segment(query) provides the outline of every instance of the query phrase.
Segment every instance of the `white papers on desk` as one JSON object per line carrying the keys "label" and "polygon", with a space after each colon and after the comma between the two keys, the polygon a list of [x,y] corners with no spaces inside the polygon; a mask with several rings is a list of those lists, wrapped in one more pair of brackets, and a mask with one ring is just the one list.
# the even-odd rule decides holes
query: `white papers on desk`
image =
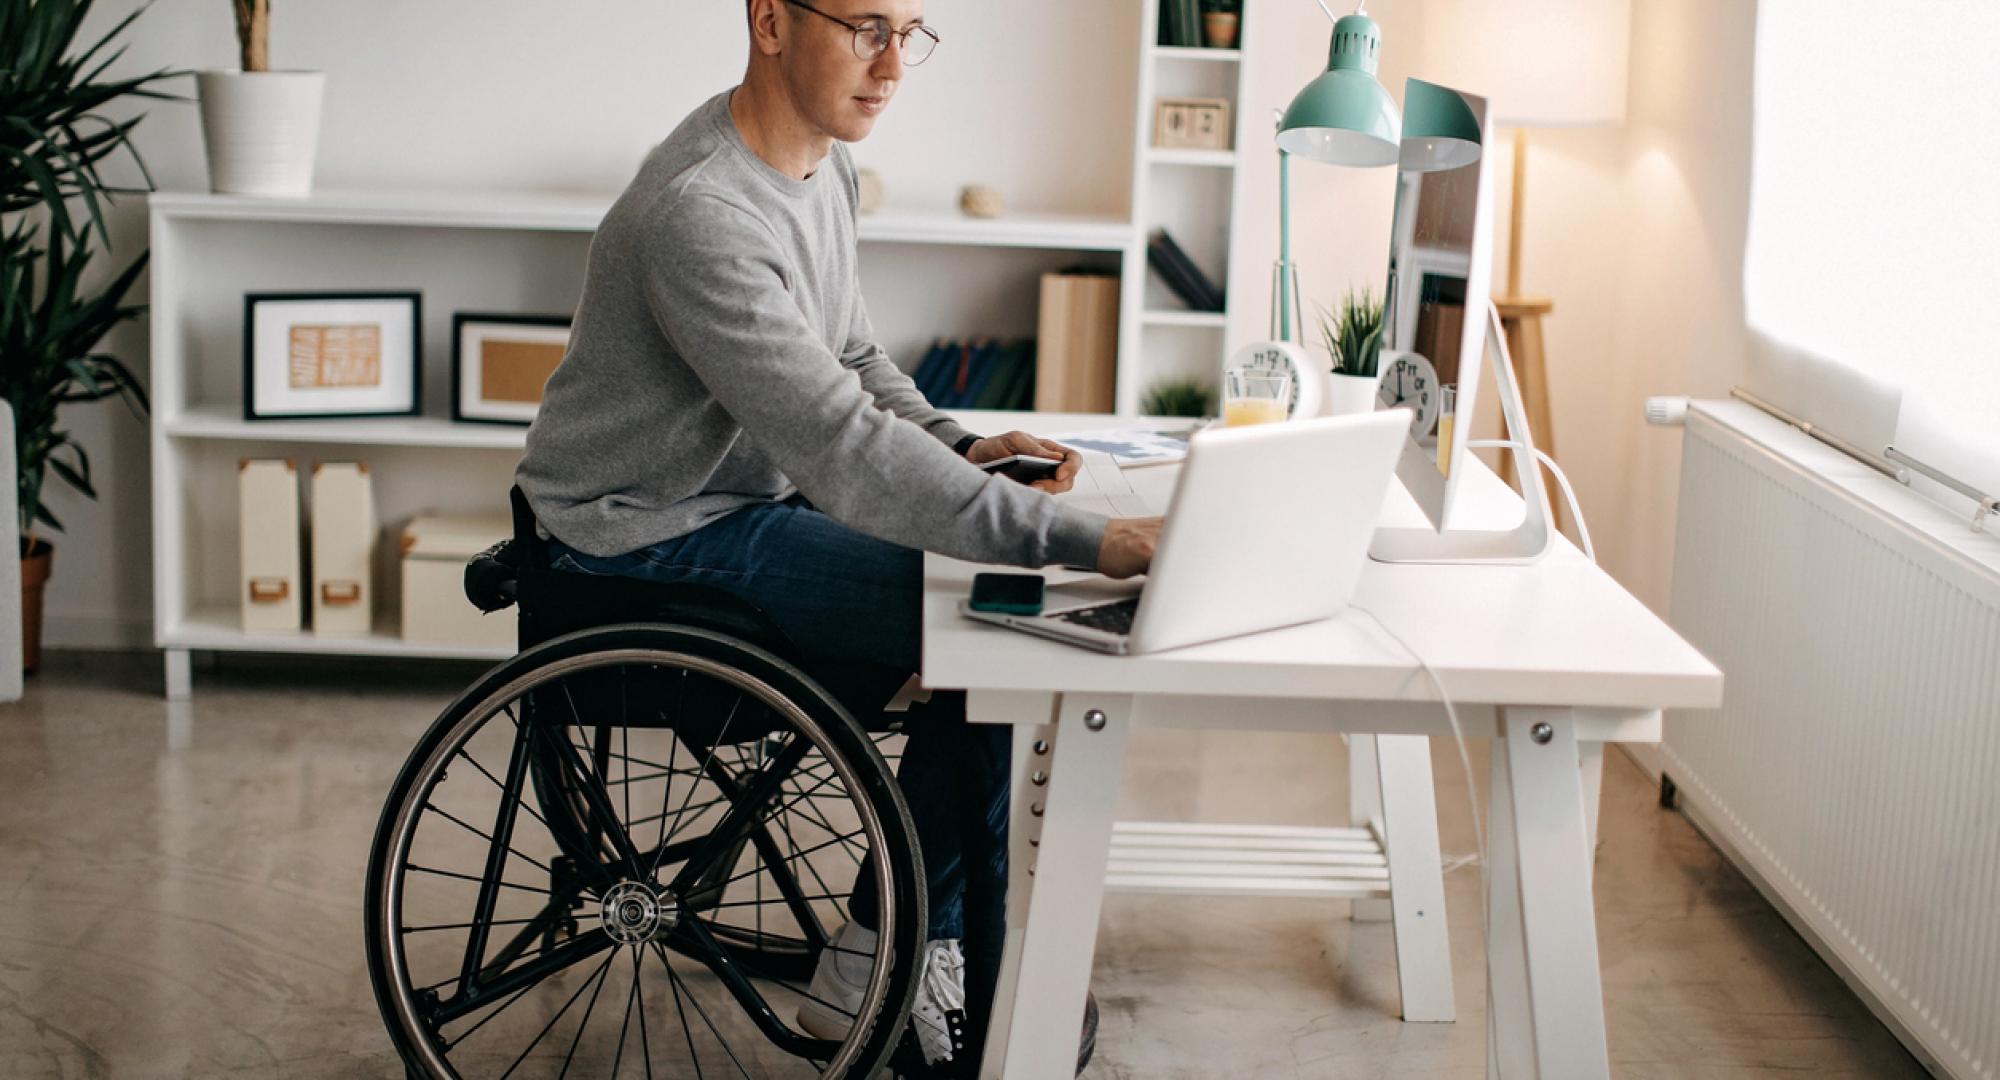
{"label": "white papers on desk", "polygon": [[[1112,517],[1144,517],[1154,515],[1148,504],[1133,491],[1117,460],[1110,453],[1077,447],[1083,462],[1074,489],[1103,508]],[[1065,445],[1076,447],[1076,443],[1066,441]]]}
{"label": "white papers on desk", "polygon": [[1147,428],[1104,430],[1044,436],[1052,441],[1083,451],[1095,451],[1111,456],[1119,466],[1130,467],[1178,462],[1186,457],[1191,429],[1178,430]]}

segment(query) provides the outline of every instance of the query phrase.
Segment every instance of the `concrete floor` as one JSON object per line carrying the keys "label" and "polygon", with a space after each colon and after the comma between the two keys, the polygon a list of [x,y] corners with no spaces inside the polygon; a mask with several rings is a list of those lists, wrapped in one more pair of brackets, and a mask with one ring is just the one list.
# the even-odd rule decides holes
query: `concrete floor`
{"label": "concrete floor", "polygon": [[[0,707],[0,1077],[400,1077],[369,988],[359,921],[368,841],[394,774],[420,732],[476,668],[237,659],[199,671],[194,702],[172,708],[161,699],[157,656],[55,654],[20,703]],[[1476,867],[1448,877],[1459,1021],[1445,1026],[1400,1023],[1389,925],[1349,923],[1344,903],[1116,896],[1107,900],[1094,983],[1104,1014],[1093,1077],[1465,1077],[1483,1073],[1483,983]],[[1658,810],[1653,787],[1621,754],[1607,754],[1597,905],[1613,1073],[1622,1077],[1923,1076],[1922,1070],[1742,878],[1680,816]],[[1139,732],[1126,791],[1126,817],[1335,824],[1345,817],[1345,763],[1338,738]],[[1434,747],[1446,855],[1472,851],[1463,775],[1451,746]],[[1484,779],[1484,746],[1474,746],[1474,770]]]}

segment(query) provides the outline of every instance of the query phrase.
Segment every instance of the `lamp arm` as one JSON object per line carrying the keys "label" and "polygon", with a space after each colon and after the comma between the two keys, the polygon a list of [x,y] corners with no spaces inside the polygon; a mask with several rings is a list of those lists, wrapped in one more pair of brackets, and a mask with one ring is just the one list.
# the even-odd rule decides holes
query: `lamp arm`
{"label": "lamp arm", "polygon": [[1291,308],[1288,283],[1292,270],[1291,261],[1289,212],[1290,204],[1289,181],[1289,154],[1280,147],[1279,160],[1281,234],[1278,314],[1279,318],[1278,341],[1291,341]]}

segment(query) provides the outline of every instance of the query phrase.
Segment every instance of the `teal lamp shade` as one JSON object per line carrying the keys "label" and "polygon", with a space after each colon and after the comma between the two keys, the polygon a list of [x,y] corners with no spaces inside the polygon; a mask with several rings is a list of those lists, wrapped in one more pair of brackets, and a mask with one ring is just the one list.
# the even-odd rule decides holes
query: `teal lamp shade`
{"label": "teal lamp shade", "polygon": [[1430,172],[1454,169],[1477,161],[1483,151],[1480,119],[1463,95],[1448,88],[1410,78],[1406,83],[1404,106],[1406,110],[1399,166],[1406,171]]}
{"label": "teal lamp shade", "polygon": [[1277,144],[1285,153],[1323,163],[1356,167],[1384,166],[1398,162],[1401,123],[1396,103],[1376,79],[1381,39],[1379,26],[1368,16],[1356,13],[1339,19],[1335,24],[1327,71],[1308,84],[1294,99],[1280,121]]}

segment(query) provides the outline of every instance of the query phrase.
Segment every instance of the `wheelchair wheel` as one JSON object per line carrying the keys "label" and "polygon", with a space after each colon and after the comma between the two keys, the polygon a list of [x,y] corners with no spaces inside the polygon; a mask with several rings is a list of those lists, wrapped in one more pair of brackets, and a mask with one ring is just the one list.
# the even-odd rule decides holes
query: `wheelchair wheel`
{"label": "wheelchair wheel", "polygon": [[[687,626],[627,625],[584,631],[541,644],[490,672],[438,717],[403,767],[377,828],[367,879],[366,927],[371,976],[386,1025],[413,1074],[433,1077],[574,1076],[860,1077],[873,1075],[897,1045],[915,992],[927,922],[921,860],[909,815],[876,745],[838,704],[787,662],[735,639]],[[878,933],[864,999],[852,1009],[816,996],[809,983],[864,875],[871,880]],[[813,1037],[797,1024],[797,1008],[809,999],[852,1019],[844,1039]]]}

